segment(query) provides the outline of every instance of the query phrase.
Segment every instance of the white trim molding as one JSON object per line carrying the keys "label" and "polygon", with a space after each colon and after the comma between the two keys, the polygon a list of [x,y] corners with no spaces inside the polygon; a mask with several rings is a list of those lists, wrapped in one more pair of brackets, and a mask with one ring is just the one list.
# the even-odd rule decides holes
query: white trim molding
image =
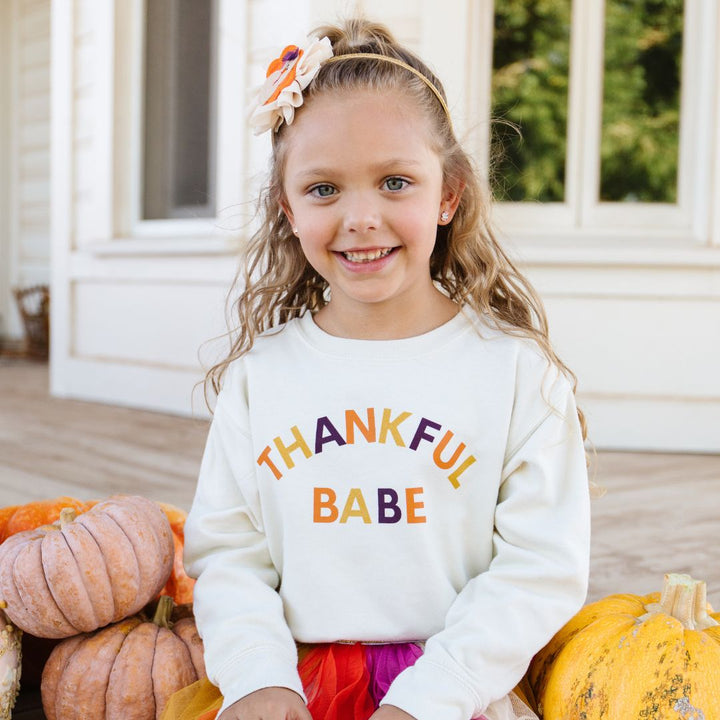
{"label": "white trim molding", "polygon": [[71,351],[71,323],[69,295],[68,268],[73,247],[73,212],[74,164],[73,160],[74,140],[73,84],[74,70],[73,54],[74,46],[74,0],[53,0],[51,8],[51,252],[51,336],[50,361],[50,392],[58,397],[71,395],[68,385],[68,376]]}

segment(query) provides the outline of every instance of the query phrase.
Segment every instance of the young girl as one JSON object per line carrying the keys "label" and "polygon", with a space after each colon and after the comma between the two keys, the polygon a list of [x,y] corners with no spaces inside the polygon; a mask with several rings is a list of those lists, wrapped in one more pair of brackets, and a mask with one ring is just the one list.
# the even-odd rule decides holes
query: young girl
{"label": "young girl", "polygon": [[187,572],[196,577],[195,614],[204,642],[209,679],[220,688],[214,696],[201,689],[182,716],[239,720],[457,720],[535,717],[513,691],[533,655],[584,603],[588,571],[589,507],[582,425],[574,401],[572,376],[551,349],[541,302],[498,246],[489,227],[487,203],[468,158],[456,139],[441,83],[417,57],[399,45],[384,27],[357,20],[319,30],[318,39],[301,49],[291,46],[273,63],[252,120],[257,130],[273,133],[272,174],[262,202],[263,224],[250,243],[237,311],[238,335],[229,357],[210,371],[208,379],[219,395],[185,538]]}

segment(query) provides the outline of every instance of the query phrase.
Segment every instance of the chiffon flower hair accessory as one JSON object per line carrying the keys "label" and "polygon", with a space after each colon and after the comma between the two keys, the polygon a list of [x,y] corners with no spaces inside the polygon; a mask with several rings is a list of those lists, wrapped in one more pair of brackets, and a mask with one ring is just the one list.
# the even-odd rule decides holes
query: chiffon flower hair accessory
{"label": "chiffon flower hair accessory", "polygon": [[325,37],[318,40],[312,40],[303,48],[291,44],[283,50],[280,56],[271,62],[267,70],[265,83],[258,89],[249,122],[256,136],[268,130],[277,131],[284,120],[289,125],[293,121],[295,109],[303,104],[303,92],[316,75],[322,63],[333,55],[332,47],[329,39]]}

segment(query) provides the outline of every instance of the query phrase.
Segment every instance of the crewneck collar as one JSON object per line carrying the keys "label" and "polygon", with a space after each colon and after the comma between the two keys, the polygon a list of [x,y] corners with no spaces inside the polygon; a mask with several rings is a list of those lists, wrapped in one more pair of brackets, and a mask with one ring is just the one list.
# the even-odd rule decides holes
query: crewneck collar
{"label": "crewneck collar", "polygon": [[419,335],[406,338],[389,340],[372,340],[343,338],[329,334],[317,325],[311,313],[307,312],[292,323],[293,328],[305,342],[318,351],[325,354],[354,359],[375,359],[379,362],[395,359],[401,360],[437,351],[453,340],[471,329],[472,325],[465,311],[461,309],[453,318],[433,330]]}

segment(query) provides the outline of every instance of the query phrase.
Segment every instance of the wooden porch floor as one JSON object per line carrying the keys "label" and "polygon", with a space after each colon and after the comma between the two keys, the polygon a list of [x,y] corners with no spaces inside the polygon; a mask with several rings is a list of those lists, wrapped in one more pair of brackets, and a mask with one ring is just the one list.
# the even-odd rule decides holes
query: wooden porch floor
{"label": "wooden porch floor", "polygon": [[[84,499],[104,497],[115,492],[136,493],[189,508],[208,427],[208,421],[48,397],[47,365],[0,359],[0,504],[7,505],[66,494]],[[709,598],[716,608],[720,605],[720,552],[717,548],[720,535],[720,456],[599,452],[592,469],[595,481],[606,489],[606,495],[593,501],[593,534],[589,601],[614,592],[646,593],[660,588],[664,572],[684,572],[707,581]]]}

